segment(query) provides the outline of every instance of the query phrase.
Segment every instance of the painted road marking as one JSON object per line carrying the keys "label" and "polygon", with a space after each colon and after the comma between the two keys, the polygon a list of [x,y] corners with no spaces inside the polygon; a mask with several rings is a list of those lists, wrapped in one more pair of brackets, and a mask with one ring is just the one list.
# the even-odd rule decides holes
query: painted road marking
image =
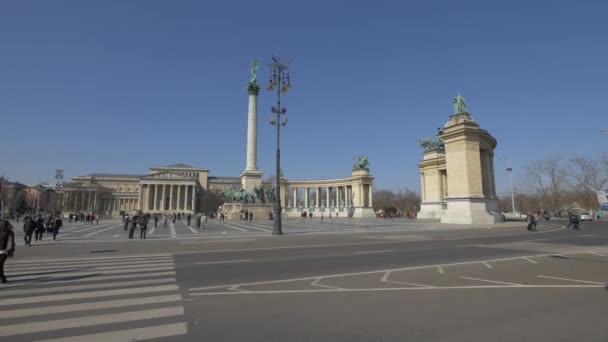
{"label": "painted road marking", "polygon": [[[35,264],[43,263],[50,263],[68,261],[79,261],[79,262],[91,260],[107,260],[124,259],[122,260],[131,259],[137,259],[157,257],[172,257],[172,255],[167,253],[162,254],[148,254],[125,256],[115,256],[93,257],[67,258],[46,259],[42,260],[38,259],[34,260],[29,260],[25,259],[16,261],[13,263],[15,264],[37,263]],[[29,259],[34,259],[33,257]]]}
{"label": "painted road marking", "polygon": [[111,237],[115,238],[119,237],[122,235],[118,234],[116,234]]}
{"label": "painted road marking", "polygon": [[[209,286],[193,288],[189,289],[189,291],[196,291],[212,289],[220,289],[235,285],[243,286],[250,285],[273,284],[291,282],[296,281],[313,280],[317,278],[330,278],[352,276],[375,274],[390,272],[405,271],[426,269],[451,266],[476,264],[483,261],[488,262],[511,261],[520,259],[523,257],[519,256],[518,257],[500,258],[496,259],[469,261],[436,265],[418,266],[400,268],[358,272],[334,274],[319,276],[305,277],[255,282],[236,284],[230,284]],[[527,257],[545,257],[555,255],[554,253],[550,254],[541,254]],[[570,254],[578,254],[578,252]]]}
{"label": "painted road marking", "polygon": [[482,264],[488,268],[490,269],[493,268],[492,265],[491,266],[488,262],[482,261]]}
{"label": "painted road marking", "polygon": [[68,271],[54,272],[51,274],[38,273],[29,275],[19,276],[11,276],[17,279],[19,281],[29,279],[38,279],[42,277],[66,277],[89,276],[105,275],[120,274],[137,274],[154,272],[163,271],[174,271],[174,266],[166,267],[150,267],[143,269],[126,269],[103,271],[95,270],[91,271],[77,270],[72,272]]}
{"label": "painted road marking", "polygon": [[371,254],[382,253],[386,253],[395,252],[395,250],[377,250],[375,251],[366,251],[356,252],[353,254]]}
{"label": "painted road marking", "polygon": [[172,223],[170,223],[170,230],[171,238],[173,239],[177,238],[177,236],[174,224]]}
{"label": "painted road marking", "polygon": [[337,290],[343,290],[343,288],[337,287],[321,284],[319,284],[322,278],[317,278],[312,282],[311,281],[310,285],[313,286],[319,287],[332,289]]}
{"label": "painted road marking", "polygon": [[606,257],[606,255],[599,253],[595,253],[596,252],[592,253],[587,253],[589,254],[602,257]]}
{"label": "painted road marking", "polygon": [[237,227],[236,227],[232,225],[225,223],[224,222],[223,226],[234,229],[245,232],[249,232],[250,231]]}
{"label": "painted road marking", "polygon": [[188,331],[186,323],[177,323],[173,324],[161,325],[134,329],[123,330],[87,335],[75,336],[71,337],[45,340],[41,340],[36,342],[79,342],[83,341],[92,342],[121,341],[139,341],[151,339],[158,339],[166,337],[181,335],[185,335]]}
{"label": "painted road marking", "polygon": [[523,257],[521,258],[531,263],[538,264],[538,262],[529,258],[530,257]]}
{"label": "painted road marking", "polygon": [[186,226],[192,233],[196,234],[200,233],[192,227],[190,226]]}
{"label": "painted road marking", "polygon": [[522,284],[513,283],[507,282],[497,281],[485,279],[475,278],[469,277],[465,277],[461,276],[458,278],[464,279],[477,281],[493,283],[498,284],[508,285],[517,286],[522,286]]}
{"label": "painted road marking", "polygon": [[233,292],[212,292],[190,293],[191,296],[207,296],[230,295],[241,295],[280,294],[312,293],[333,292],[374,292],[397,291],[411,291],[434,290],[476,289],[503,289],[507,288],[512,289],[523,289],[534,288],[538,289],[543,288],[573,288],[596,289],[605,288],[605,285],[524,285],[520,286],[504,285],[482,285],[478,286],[469,286],[421,287],[378,288],[361,288],[326,289],[304,290],[269,290],[255,291]]}
{"label": "painted road marking", "polygon": [[34,333],[64,329],[84,327],[108,324],[129,322],[142,320],[176,316],[180,316],[184,314],[184,310],[182,306],[163,308],[152,310],[146,310],[91,316],[80,317],[47,321],[37,321],[38,324],[26,323],[0,326],[0,336],[8,336],[21,334]]}
{"label": "painted road marking", "polygon": [[172,302],[180,301],[182,299],[180,294],[174,294],[172,295],[158,296],[137,298],[106,301],[81,303],[77,304],[59,305],[43,307],[39,307],[26,309],[15,309],[3,311],[0,311],[0,319],[26,317],[40,315],[55,314],[82,311],[115,308],[134,306],[150,304]]}
{"label": "painted road marking", "polygon": [[605,283],[589,281],[573,279],[556,277],[546,276],[545,276],[540,275],[536,277],[543,278],[552,279],[568,281],[575,282],[586,283],[591,284],[595,284],[606,285]]}
{"label": "painted road marking", "polygon": [[20,298],[0,299],[0,306],[9,305],[18,305],[32,303],[38,303],[52,301],[56,301],[76,299],[94,298],[101,297],[112,296],[147,293],[171,291],[177,291],[178,287],[175,285],[164,285],[160,286],[144,287],[126,289],[108,290],[100,291],[82,292],[63,294],[24,297]]}
{"label": "painted road marking", "polygon": [[204,265],[219,264],[234,263],[238,263],[249,262],[253,260],[251,259],[243,259],[239,260],[234,260],[216,261],[204,262],[200,262],[194,263],[197,265]]}
{"label": "painted road marking", "polygon": [[33,295],[45,293],[54,293],[68,291],[75,291],[108,288],[126,286],[131,286],[151,284],[170,284],[176,282],[175,278],[164,278],[160,279],[147,279],[143,280],[127,281],[108,283],[101,283],[81,285],[66,286],[26,289],[3,291],[0,292],[0,296],[5,296],[29,294]]}
{"label": "painted road marking", "polygon": [[444,270],[442,266],[437,266],[437,269],[439,273],[444,274]]}
{"label": "painted road marking", "polygon": [[412,286],[427,287],[434,287],[430,285],[425,285],[421,284],[413,283],[402,282],[389,280],[389,279],[391,272],[386,272],[380,280],[382,282],[392,283],[396,284]]}

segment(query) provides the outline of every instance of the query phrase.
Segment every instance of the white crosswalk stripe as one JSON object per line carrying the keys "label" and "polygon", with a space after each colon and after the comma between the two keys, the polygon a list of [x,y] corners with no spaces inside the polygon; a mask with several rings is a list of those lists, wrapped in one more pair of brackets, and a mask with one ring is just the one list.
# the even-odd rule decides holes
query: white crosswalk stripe
{"label": "white crosswalk stripe", "polygon": [[[126,341],[158,339],[187,334],[187,326],[183,319],[184,310],[175,277],[175,266],[171,254],[125,256],[18,260],[8,264],[6,271],[10,283],[0,286],[0,337],[13,336],[31,341]],[[125,323],[135,322],[135,329],[127,329]]]}

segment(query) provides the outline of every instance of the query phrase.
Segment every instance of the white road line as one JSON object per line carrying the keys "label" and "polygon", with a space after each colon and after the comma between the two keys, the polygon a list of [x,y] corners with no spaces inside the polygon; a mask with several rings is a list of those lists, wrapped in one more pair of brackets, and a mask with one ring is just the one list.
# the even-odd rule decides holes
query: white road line
{"label": "white road line", "polygon": [[310,285],[313,286],[319,287],[332,289],[337,290],[344,290],[344,288],[337,287],[321,284],[319,284],[322,278],[317,278],[312,282],[311,281]]}
{"label": "white road line", "polygon": [[482,264],[488,268],[490,269],[493,268],[492,265],[491,266],[488,262],[482,261]]}
{"label": "white road line", "polygon": [[102,283],[81,285],[63,286],[53,286],[42,288],[38,287],[34,288],[4,291],[0,291],[0,296],[6,296],[30,294],[35,295],[45,293],[62,293],[66,291],[76,291],[107,288],[118,287],[122,287],[152,284],[175,284],[176,282],[175,278],[163,278],[161,279],[147,279],[143,280],[127,281],[108,283]]}
{"label": "white road line", "polygon": [[230,225],[231,224],[224,223],[223,226],[234,229],[245,232],[249,232],[250,231],[241,228]]}
{"label": "white road line", "polygon": [[68,266],[60,268],[48,269],[43,268],[39,269],[32,269],[26,270],[19,272],[13,272],[11,276],[28,275],[34,272],[39,272],[43,275],[47,271],[59,272],[64,271],[83,271],[95,273],[98,271],[119,270],[128,269],[147,269],[159,267],[168,267],[174,265],[172,261],[171,262],[157,263],[148,264],[144,265],[131,265],[109,266],[103,266],[99,267],[93,266],[82,266],[76,265],[72,266]]}
{"label": "white road line", "polygon": [[382,282],[392,283],[396,284],[412,286],[429,287],[434,287],[430,285],[425,285],[421,284],[413,283],[402,282],[389,280],[389,279],[391,272],[389,271],[387,272],[385,272],[383,276],[380,280]]}
{"label": "white road line", "polygon": [[198,231],[190,226],[187,226],[187,227],[192,233],[196,234],[200,233]]}
{"label": "white road line", "polygon": [[[150,273],[140,273],[120,275],[108,276],[98,276],[94,274],[91,276],[78,279],[73,279],[63,280],[63,275],[35,275],[28,278],[33,279],[42,278],[42,280],[37,282],[31,282],[38,284],[47,284],[51,285],[58,284],[65,284],[89,282],[96,282],[101,281],[122,279],[139,278],[145,278],[169,276],[175,276],[175,271],[162,272],[150,271]],[[13,283],[17,286],[23,286],[26,284],[20,283]],[[26,277],[20,277],[20,280],[27,280]]]}
{"label": "white road line", "polygon": [[[77,230],[73,231],[74,234],[74,232],[76,233],[89,231],[101,228],[101,227],[105,227],[113,225],[111,224],[105,224],[101,225],[94,225],[85,229]],[[114,228],[115,226],[111,227]]]}
{"label": "white road line", "polygon": [[606,257],[606,255],[600,253],[596,253],[595,252],[591,253],[587,253],[589,254],[602,257]]}
{"label": "white road line", "polygon": [[232,260],[216,261],[204,262],[200,262],[194,263],[197,265],[204,265],[219,264],[234,263],[238,263],[249,262],[253,260],[251,259],[243,259],[239,260]]}
{"label": "white road line", "polygon": [[122,274],[129,273],[127,274],[146,273],[162,271],[172,271],[175,269],[173,265],[170,267],[153,267],[141,269],[126,269],[114,270],[102,271],[98,270],[88,271],[80,270],[71,272],[67,271],[66,272],[43,274],[45,273],[39,273],[28,275],[9,275],[10,278],[18,278],[18,280],[36,279],[43,277],[67,277],[86,276],[107,275],[118,274]]}
{"label": "white road line", "polygon": [[156,229],[155,227],[152,227],[150,231],[148,233],[147,231],[147,235],[153,235],[155,233]]}
{"label": "white road line", "polygon": [[514,283],[498,281],[477,278],[467,277],[460,276],[459,278],[464,279],[477,281],[493,283],[498,284],[506,285],[519,286],[523,286],[523,284]]}
{"label": "white road line", "polygon": [[118,234],[116,234],[111,237],[115,238],[119,237],[122,235]]}
{"label": "white road line", "polygon": [[35,269],[46,270],[80,267],[105,266],[118,266],[122,265],[126,266],[135,265],[160,264],[168,263],[173,262],[173,258],[156,258],[152,259],[148,259],[131,261],[130,260],[120,261],[103,261],[97,262],[87,261],[79,263],[77,262],[72,262],[60,263],[48,265],[8,265],[11,267],[6,267],[9,271],[10,269],[19,270],[37,270]]}
{"label": "white road line", "polygon": [[84,237],[92,236],[105,231],[117,228],[117,227],[112,226],[104,229],[98,230],[95,231],[84,235]]}
{"label": "white road line", "polygon": [[31,333],[35,333],[49,331],[64,329],[85,327],[116,323],[120,323],[175,316],[181,316],[185,312],[182,306],[164,308],[158,309],[116,313],[103,315],[79,317],[74,318],[45,321],[39,321],[35,324],[28,323],[0,326],[0,336],[7,336]]}
{"label": "white road line", "polygon": [[440,264],[438,267],[437,265],[437,269],[439,273],[444,274],[444,270],[442,266]]}
{"label": "white road line", "polygon": [[176,324],[159,325],[141,328],[115,331],[86,335],[75,336],[71,337],[45,340],[40,340],[36,342],[80,342],[84,341],[91,342],[102,342],[111,341],[116,342],[139,341],[154,339],[158,339],[173,336],[184,335],[188,333],[187,323],[174,323]]}
{"label": "white road line", "polygon": [[396,251],[394,250],[376,250],[374,251],[366,251],[356,252],[353,254],[369,254],[384,253],[388,253]]}
{"label": "white road line", "polygon": [[523,257],[521,258],[531,263],[538,264],[538,262],[528,257]]}
{"label": "white road line", "polygon": [[227,289],[231,291],[244,292],[249,292],[246,290],[239,289],[239,286],[237,285],[235,285],[230,287]]}
{"label": "white road line", "polygon": [[25,309],[15,309],[3,311],[0,311],[0,319],[24,317],[52,314],[56,314],[81,311],[95,310],[113,308],[117,308],[150,304],[173,302],[179,301],[183,298],[178,294],[174,294],[172,295],[158,296],[137,298],[133,298],[116,300],[91,302],[75,304],[48,306]]}
{"label": "white road line", "polygon": [[608,285],[605,283],[597,282],[581,280],[565,278],[555,277],[538,275],[537,277],[542,278],[553,279],[558,280],[562,280],[567,281],[584,283],[593,284]]}
{"label": "white road line", "polygon": [[[244,286],[247,285],[257,285],[266,284],[283,283],[295,281],[312,280],[320,277],[323,278],[354,276],[370,274],[376,274],[390,272],[404,271],[425,269],[443,267],[449,266],[468,265],[479,263],[483,261],[490,262],[509,261],[521,259],[521,255],[516,257],[502,258],[485,260],[481,260],[462,262],[443,264],[437,265],[417,266],[401,268],[358,272],[335,274],[316,276],[296,278],[285,279],[266,281],[236,284],[230,284],[210,286],[194,288],[189,289],[189,291],[197,291],[211,289],[219,289],[234,285]],[[545,257],[555,255],[553,252],[549,254],[541,254],[529,256],[527,257]],[[579,252],[567,253],[568,254],[579,254]]]}
{"label": "white road line", "polygon": [[23,297],[6,299],[0,299],[0,306],[9,305],[16,305],[54,301],[77,299],[94,298],[112,296],[126,295],[170,291],[177,291],[178,287],[175,285],[164,285],[160,286],[156,286],[124,289],[109,290],[88,292],[81,292],[65,294]]}
{"label": "white road line", "polygon": [[136,255],[113,256],[95,257],[88,257],[66,258],[44,259],[39,259],[33,260],[33,257],[31,260],[25,259],[14,262],[16,264],[37,263],[35,264],[44,263],[51,263],[65,261],[80,261],[78,262],[93,260],[111,260],[122,259],[129,260],[145,258],[160,257],[170,257],[173,255],[166,253],[162,254]]}
{"label": "white road line", "polygon": [[190,293],[191,296],[207,296],[230,295],[243,295],[248,294],[252,295],[271,294],[311,293],[334,292],[373,292],[396,291],[412,291],[435,290],[474,289],[503,289],[507,288],[512,289],[525,289],[534,288],[538,289],[547,288],[576,288],[595,289],[604,288],[606,285],[524,285],[520,286],[504,285],[482,285],[478,286],[456,286],[436,287],[432,286],[428,287],[410,287],[388,288],[367,288],[355,289],[351,288],[338,290],[334,289],[297,290],[272,290],[256,291],[234,292],[212,292]]}
{"label": "white road line", "polygon": [[177,238],[177,236],[174,224],[171,221],[170,226],[170,230],[172,240],[173,239]]}

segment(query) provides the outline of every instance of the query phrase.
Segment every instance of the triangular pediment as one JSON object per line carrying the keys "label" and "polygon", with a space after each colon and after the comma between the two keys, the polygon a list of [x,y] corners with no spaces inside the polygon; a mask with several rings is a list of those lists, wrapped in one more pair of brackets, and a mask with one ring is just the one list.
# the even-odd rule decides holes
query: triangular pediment
{"label": "triangular pediment", "polygon": [[143,180],[191,180],[194,178],[192,177],[186,176],[170,172],[160,172],[162,173],[157,173],[144,176],[139,179]]}

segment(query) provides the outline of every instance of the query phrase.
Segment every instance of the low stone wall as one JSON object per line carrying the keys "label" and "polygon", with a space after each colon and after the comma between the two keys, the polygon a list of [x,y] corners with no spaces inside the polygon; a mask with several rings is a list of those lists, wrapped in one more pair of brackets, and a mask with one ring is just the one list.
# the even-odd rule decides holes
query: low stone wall
{"label": "low stone wall", "polygon": [[222,206],[222,210],[227,216],[227,220],[233,220],[237,221],[240,220],[240,215],[241,211],[247,210],[249,212],[253,212],[253,219],[257,221],[264,220],[269,220],[268,212],[273,212],[274,215],[274,206],[271,204],[250,204],[230,203],[226,203]]}

